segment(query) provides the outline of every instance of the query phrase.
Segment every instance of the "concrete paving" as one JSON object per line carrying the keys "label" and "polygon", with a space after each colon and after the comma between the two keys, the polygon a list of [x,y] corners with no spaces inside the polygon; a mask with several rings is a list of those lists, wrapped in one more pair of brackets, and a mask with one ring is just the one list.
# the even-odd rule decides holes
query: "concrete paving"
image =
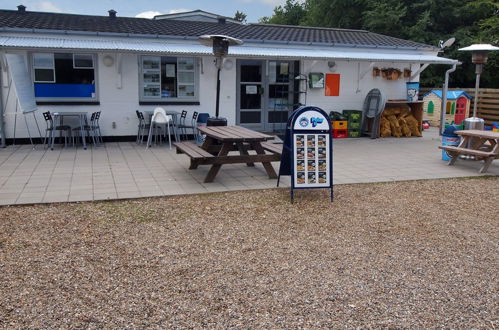
{"label": "concrete paving", "polygon": [[[202,183],[209,166],[201,166],[195,170],[188,170],[189,160],[186,155],[177,155],[174,150],[164,145],[145,150],[144,145],[138,145],[132,142],[122,143],[107,143],[103,146],[84,150],[80,148],[57,148],[53,150],[47,150],[40,146],[33,150],[30,145],[12,146],[0,150],[0,205],[102,200],[185,194],[192,194],[225,191],[270,188],[276,187],[276,181],[268,178],[262,166],[248,167],[244,165],[224,165],[213,183]],[[448,166],[441,158],[441,152],[437,147],[441,143],[436,129],[431,129],[424,132],[424,138],[390,138],[373,140],[366,138],[334,140],[334,184],[382,182],[457,177],[479,176],[478,170],[484,162],[459,160],[454,166]],[[490,167],[487,175],[499,175],[499,161],[494,161]],[[283,188],[289,186],[289,176],[281,180]],[[274,163],[274,167],[278,170],[278,163]]]}

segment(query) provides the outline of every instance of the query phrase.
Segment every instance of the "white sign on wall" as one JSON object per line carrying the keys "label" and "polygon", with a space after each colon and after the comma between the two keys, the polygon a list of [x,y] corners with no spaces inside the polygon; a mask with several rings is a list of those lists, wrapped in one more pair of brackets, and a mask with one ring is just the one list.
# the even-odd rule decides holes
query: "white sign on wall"
{"label": "white sign on wall", "polygon": [[32,112],[37,110],[37,106],[36,104],[33,84],[30,76],[28,72],[24,56],[17,54],[4,54],[7,60],[8,66],[15,89],[17,94],[19,105],[23,113],[27,113]]}

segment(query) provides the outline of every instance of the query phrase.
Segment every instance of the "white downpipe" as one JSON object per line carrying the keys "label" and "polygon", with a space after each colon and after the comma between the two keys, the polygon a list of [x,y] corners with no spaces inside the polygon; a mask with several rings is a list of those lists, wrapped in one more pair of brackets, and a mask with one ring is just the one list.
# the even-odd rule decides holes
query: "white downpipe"
{"label": "white downpipe", "polygon": [[452,68],[446,71],[445,76],[445,81],[443,86],[442,95],[442,100],[440,118],[440,135],[442,135],[444,131],[445,127],[445,120],[446,110],[447,96],[449,77],[450,73],[454,72],[456,69],[457,65],[462,63],[455,63]]}

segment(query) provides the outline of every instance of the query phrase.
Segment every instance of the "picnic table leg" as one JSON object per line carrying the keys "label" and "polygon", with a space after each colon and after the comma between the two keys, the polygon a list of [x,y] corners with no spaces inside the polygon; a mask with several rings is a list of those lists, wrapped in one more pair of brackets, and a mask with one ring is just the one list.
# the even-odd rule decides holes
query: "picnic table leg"
{"label": "picnic table leg", "polygon": [[[277,179],[277,175],[271,163],[269,162],[262,162],[262,164],[264,167],[270,179]],[[265,154],[265,151],[261,145],[260,142],[251,142],[251,145],[253,149],[258,153],[256,154]]]}
{"label": "picnic table leg", "polygon": [[459,153],[450,153],[450,159],[448,163],[449,167],[451,165],[454,165],[457,160],[459,157]]}
{"label": "picnic table leg", "polygon": [[[243,144],[242,142],[237,142],[236,144],[239,151],[242,156],[249,156],[249,154],[247,150]],[[254,167],[254,163],[248,162],[250,163],[245,163],[250,167]]]}
{"label": "picnic table leg", "polygon": [[[205,178],[204,182],[207,183],[213,182],[214,179],[218,173],[222,165],[220,164],[213,164]],[[227,142],[223,143],[222,147],[219,153],[218,152],[218,156],[226,156],[232,148],[232,143],[230,142]]]}
{"label": "picnic table leg", "polygon": [[191,158],[190,161],[189,171],[190,170],[197,169],[199,165],[199,162]]}
{"label": "picnic table leg", "polygon": [[479,171],[479,173],[486,173],[488,169],[488,168],[492,162],[495,158],[496,157],[489,157],[484,160],[485,161],[484,164]]}

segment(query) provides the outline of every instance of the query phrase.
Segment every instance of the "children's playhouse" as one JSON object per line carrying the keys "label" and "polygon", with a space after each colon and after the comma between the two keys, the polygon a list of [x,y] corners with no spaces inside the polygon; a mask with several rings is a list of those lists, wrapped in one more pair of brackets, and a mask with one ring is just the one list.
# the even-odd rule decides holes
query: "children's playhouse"
{"label": "children's playhouse", "polygon": [[[470,106],[472,97],[464,91],[447,91],[447,101],[445,107],[446,114],[445,118],[445,122],[449,124],[461,124],[463,120],[469,116]],[[428,121],[433,126],[439,126],[442,101],[442,90],[432,90],[423,95],[424,106],[423,109],[423,120]]]}

